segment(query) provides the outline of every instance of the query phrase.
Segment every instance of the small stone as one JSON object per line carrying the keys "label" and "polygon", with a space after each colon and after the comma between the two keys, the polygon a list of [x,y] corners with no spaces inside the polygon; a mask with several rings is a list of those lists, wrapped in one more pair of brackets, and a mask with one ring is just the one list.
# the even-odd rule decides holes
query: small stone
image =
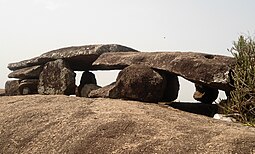
{"label": "small stone", "polygon": [[88,97],[93,98],[110,98],[110,94],[109,94],[111,90],[115,87],[115,82],[111,83],[111,84],[101,88],[94,90],[93,90],[89,93]]}
{"label": "small stone", "polygon": [[39,80],[37,79],[24,79],[26,80],[22,80],[20,83],[19,88],[21,94],[23,95],[34,94],[38,94],[38,86]]}
{"label": "small stone", "polygon": [[210,104],[212,103],[217,99],[219,91],[218,90],[218,89],[213,88],[202,85],[196,84],[195,83],[196,91],[193,96],[194,99],[203,103]]}
{"label": "small stone", "polygon": [[0,89],[0,96],[5,96],[5,89]]}
{"label": "small stone", "polygon": [[219,120],[230,122],[236,122],[236,119],[232,117],[230,117],[224,114],[215,114],[213,118]]}
{"label": "small stone", "polygon": [[19,92],[19,88],[20,80],[10,80],[6,82],[5,85],[5,94],[6,96],[10,96],[21,95],[20,90]]}
{"label": "small stone", "polygon": [[96,90],[102,87],[95,85],[97,84],[85,84],[81,90],[81,94],[80,97],[88,97],[89,93],[93,90]]}

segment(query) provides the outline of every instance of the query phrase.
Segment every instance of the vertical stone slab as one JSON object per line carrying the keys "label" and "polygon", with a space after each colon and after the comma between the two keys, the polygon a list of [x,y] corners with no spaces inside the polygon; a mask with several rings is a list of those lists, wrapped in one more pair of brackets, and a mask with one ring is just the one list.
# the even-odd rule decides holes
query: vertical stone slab
{"label": "vertical stone slab", "polygon": [[75,94],[75,89],[76,87],[75,82],[75,78],[76,74],[75,73],[64,60],[60,59],[58,59],[58,60],[46,63],[40,75],[39,80],[38,90],[39,94],[56,95],[70,95]]}
{"label": "vertical stone slab", "polygon": [[166,80],[167,82],[163,98],[163,102],[164,101],[170,102],[176,100],[178,98],[179,88],[180,87],[178,77],[175,75],[171,74],[167,72],[163,72],[165,73],[160,73]]}
{"label": "vertical stone slab", "polygon": [[119,98],[135,100],[145,102],[157,102],[162,101],[166,85],[166,80],[157,72],[148,66],[144,65],[131,65],[122,70],[119,74],[114,88],[113,87],[109,93],[110,98],[115,98],[119,99]]}
{"label": "vertical stone slab", "polygon": [[20,90],[19,92],[19,88],[20,80],[10,80],[6,82],[5,85],[5,94],[6,96],[10,96],[21,95]]}
{"label": "vertical stone slab", "polygon": [[80,83],[80,85],[78,87],[78,93],[75,95],[80,97],[88,95],[88,94],[83,95],[82,93],[82,89],[83,89],[85,85],[90,84],[94,84],[96,87],[97,83],[95,76],[92,72],[86,71],[84,71],[81,78]]}

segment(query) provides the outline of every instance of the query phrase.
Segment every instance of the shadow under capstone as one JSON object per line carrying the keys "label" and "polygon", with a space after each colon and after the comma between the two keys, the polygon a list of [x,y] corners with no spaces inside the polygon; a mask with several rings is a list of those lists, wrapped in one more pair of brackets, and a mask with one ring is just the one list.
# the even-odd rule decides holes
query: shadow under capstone
{"label": "shadow under capstone", "polygon": [[218,113],[218,107],[219,109],[218,105],[214,104],[208,104],[198,103],[182,102],[173,102],[169,104],[165,104],[167,105],[176,109],[177,109],[188,112],[196,114],[204,115],[206,116],[213,117],[214,115],[214,114]]}

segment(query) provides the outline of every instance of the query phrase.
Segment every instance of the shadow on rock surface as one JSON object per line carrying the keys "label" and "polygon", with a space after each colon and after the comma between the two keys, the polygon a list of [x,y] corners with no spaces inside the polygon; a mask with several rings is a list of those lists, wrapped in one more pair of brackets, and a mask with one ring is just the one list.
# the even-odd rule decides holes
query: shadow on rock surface
{"label": "shadow on rock surface", "polygon": [[215,104],[207,104],[196,102],[198,103],[184,102],[173,102],[167,105],[169,105],[169,106],[174,108],[177,109],[191,113],[202,115],[208,116],[209,117],[213,117],[217,112],[218,114],[218,106]]}

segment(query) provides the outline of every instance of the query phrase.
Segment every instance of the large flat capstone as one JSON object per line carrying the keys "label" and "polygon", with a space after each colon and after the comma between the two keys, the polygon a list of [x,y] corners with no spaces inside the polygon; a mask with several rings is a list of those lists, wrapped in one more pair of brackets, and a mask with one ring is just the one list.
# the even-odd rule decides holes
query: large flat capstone
{"label": "large flat capstone", "polygon": [[234,58],[225,56],[205,54],[204,53],[186,52],[129,52],[127,53],[121,52],[119,53],[104,53],[93,63],[92,68],[96,70],[105,70],[122,69],[130,65],[135,64],[141,64],[149,66],[156,69],[164,70],[182,77],[192,82],[211,87],[216,89],[220,89],[228,92],[231,88],[229,84],[229,72],[231,68],[235,61]]}
{"label": "large flat capstone", "polygon": [[38,79],[41,72],[43,68],[43,67],[39,65],[40,66],[33,66],[29,67],[16,70],[12,72],[8,75],[9,78],[13,78],[26,79]]}
{"label": "large flat capstone", "polygon": [[53,61],[57,59],[64,59],[69,62],[71,69],[75,71],[79,71],[88,70],[93,62],[103,53],[110,52],[126,52],[133,51],[131,52],[136,52],[138,51],[131,48],[120,45],[114,44],[108,44],[106,45],[92,45],[78,46],[63,48],[47,52],[37,57],[19,62],[15,63],[10,63],[7,67],[11,70],[16,70],[29,67],[38,65],[42,65],[50,61]]}

